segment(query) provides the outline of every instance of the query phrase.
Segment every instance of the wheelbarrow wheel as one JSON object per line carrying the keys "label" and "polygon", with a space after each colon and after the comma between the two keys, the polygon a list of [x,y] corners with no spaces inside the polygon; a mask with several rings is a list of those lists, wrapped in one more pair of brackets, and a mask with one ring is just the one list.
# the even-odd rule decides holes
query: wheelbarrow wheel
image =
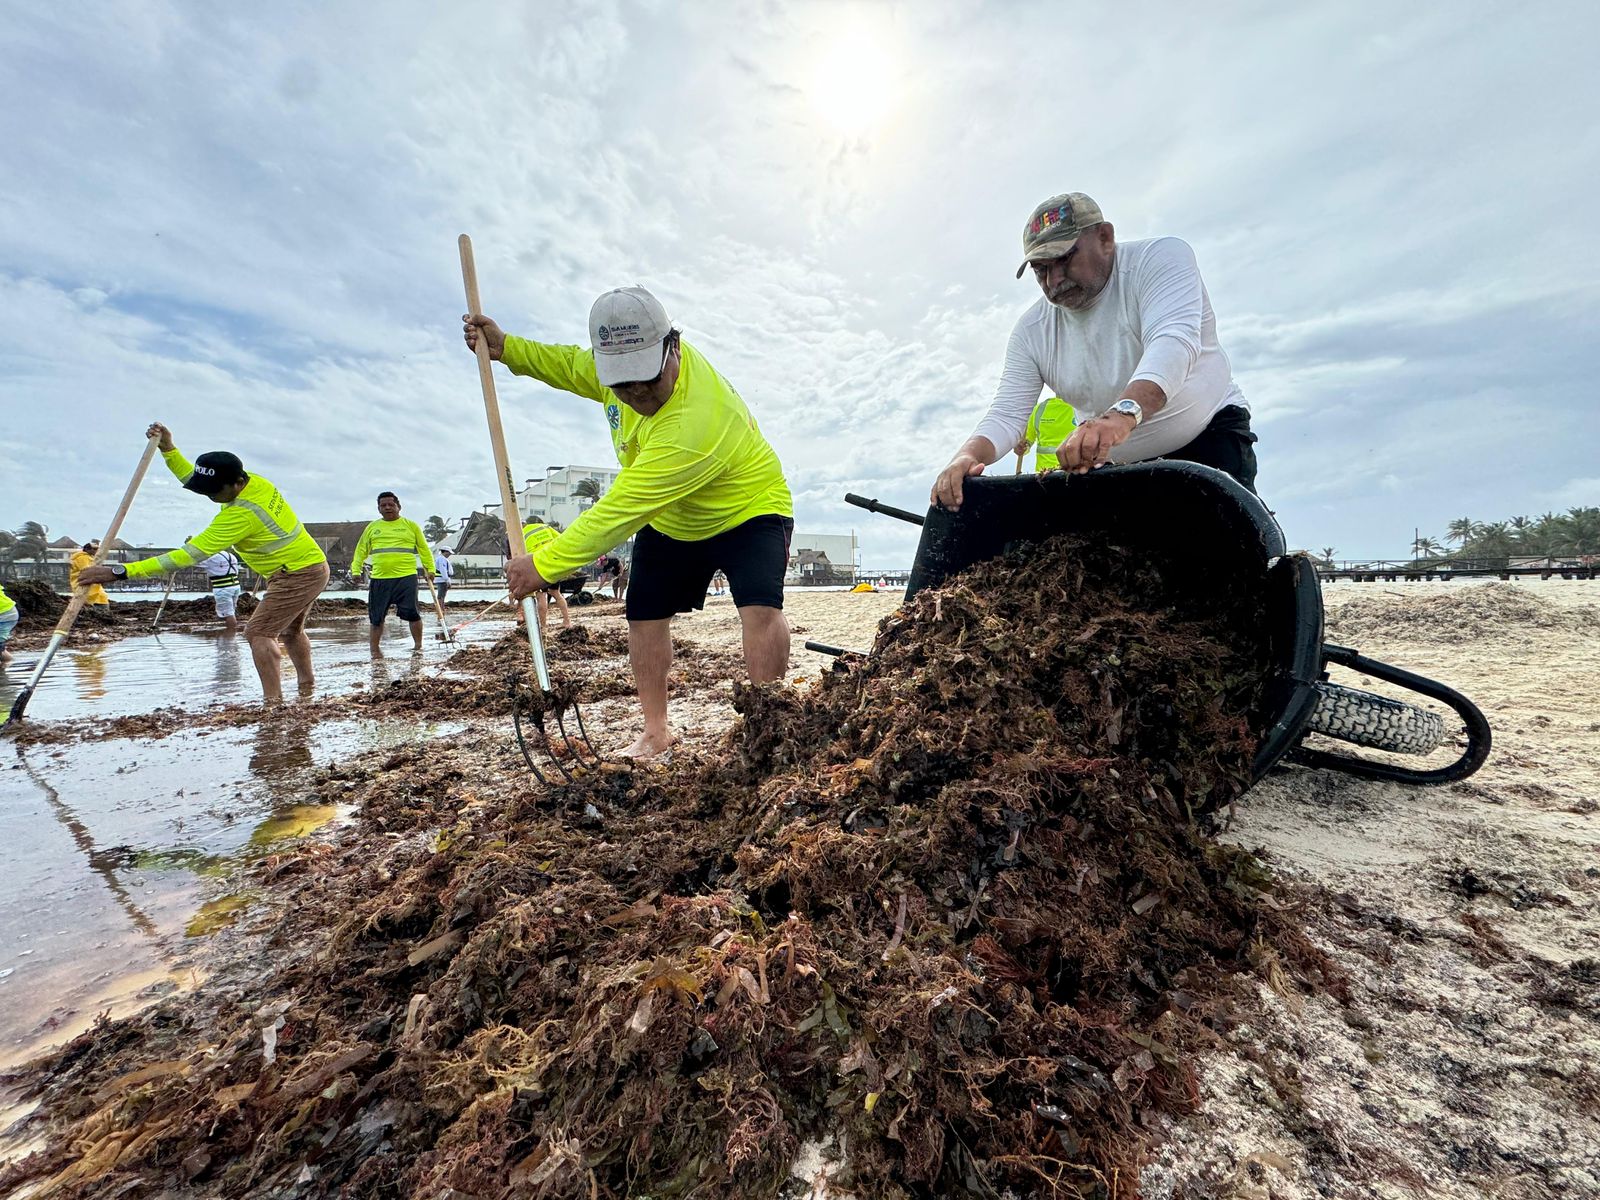
{"label": "wheelbarrow wheel", "polygon": [[1309,722],[1308,729],[1349,743],[1392,752],[1423,755],[1434,751],[1445,739],[1445,723],[1441,716],[1411,704],[1326,682],[1317,683],[1318,702]]}

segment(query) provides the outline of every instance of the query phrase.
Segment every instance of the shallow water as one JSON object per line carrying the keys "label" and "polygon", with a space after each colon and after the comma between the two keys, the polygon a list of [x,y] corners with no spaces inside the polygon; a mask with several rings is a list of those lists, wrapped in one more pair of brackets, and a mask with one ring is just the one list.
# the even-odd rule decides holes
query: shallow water
{"label": "shallow water", "polygon": [[[308,794],[312,771],[351,754],[438,735],[446,726],[339,719],[312,726],[295,721],[187,730],[161,740],[114,738],[22,747],[0,741],[0,1044],[0,1066],[14,1064],[79,1032],[102,1010],[127,1011],[154,996],[197,981],[184,960],[186,939],[204,937],[249,916],[251,897],[229,882],[239,866],[345,816],[331,800]],[[28,707],[26,721],[144,713],[170,704],[197,710],[224,703],[256,703],[261,694],[246,642],[217,633],[147,635],[58,654]],[[347,692],[418,671],[434,671],[461,645],[491,642],[510,626],[511,617],[485,620],[461,632],[454,647],[435,641],[430,622],[421,655],[412,655],[409,633],[391,620],[379,663],[368,658],[366,622],[357,615],[309,624],[319,695]],[[0,673],[0,711],[4,711],[27,675]],[[285,659],[285,692],[294,695],[293,671]]]}
{"label": "shallow water", "polygon": [[[89,716],[113,717],[145,713],[167,705],[197,710],[220,704],[259,701],[262,692],[243,635],[226,636],[219,627],[201,632],[169,632],[132,636],[104,644],[75,647],[70,639],[56,655],[26,707],[27,721]],[[491,642],[511,627],[512,618],[504,609],[458,632],[454,645],[437,640],[437,618],[425,613],[423,651],[414,656],[409,629],[392,616],[385,628],[383,660],[371,660],[367,644],[368,623],[359,614],[311,619],[305,629],[311,641],[318,695],[336,694],[394,679],[413,671],[431,669],[463,645]],[[16,694],[26,684],[41,651],[23,649],[8,669],[0,670],[0,717],[9,711]],[[286,656],[282,661],[284,694],[294,696],[294,671]],[[470,610],[449,614],[452,625],[469,619]]]}

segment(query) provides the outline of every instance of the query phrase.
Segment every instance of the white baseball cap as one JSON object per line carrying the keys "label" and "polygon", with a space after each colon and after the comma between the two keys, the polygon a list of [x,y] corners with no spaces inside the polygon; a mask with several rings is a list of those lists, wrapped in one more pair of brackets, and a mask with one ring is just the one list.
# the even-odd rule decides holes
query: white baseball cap
{"label": "white baseball cap", "polygon": [[671,321],[659,300],[641,286],[614,289],[604,294],[592,305],[588,323],[599,383],[608,387],[622,383],[647,381],[656,378],[663,369],[662,343],[672,330]]}

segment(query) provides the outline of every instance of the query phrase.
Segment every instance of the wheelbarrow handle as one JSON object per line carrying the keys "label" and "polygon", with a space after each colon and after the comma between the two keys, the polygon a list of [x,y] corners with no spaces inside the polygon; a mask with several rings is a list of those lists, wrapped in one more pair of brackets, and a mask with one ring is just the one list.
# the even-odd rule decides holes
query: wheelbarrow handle
{"label": "wheelbarrow handle", "polygon": [[808,639],[804,644],[804,649],[835,657],[841,657],[848,654],[853,654],[865,656],[868,652],[840,647]]}
{"label": "wheelbarrow handle", "polygon": [[846,493],[844,499],[848,503],[874,513],[879,513],[920,526],[924,525],[924,517],[906,510],[883,504],[874,498],[866,498],[854,493]]}
{"label": "wheelbarrow handle", "polygon": [[1468,745],[1456,761],[1439,769],[1421,770],[1390,765],[1320,750],[1297,747],[1290,753],[1293,760],[1304,765],[1332,769],[1363,777],[1412,784],[1439,784],[1457,781],[1473,774],[1487,758],[1492,744],[1492,735],[1487,719],[1472,701],[1458,691],[1438,682],[1361,654],[1352,648],[1325,643],[1322,648],[1323,663],[1333,663],[1379,678],[1440,701],[1456,712],[1466,726]]}

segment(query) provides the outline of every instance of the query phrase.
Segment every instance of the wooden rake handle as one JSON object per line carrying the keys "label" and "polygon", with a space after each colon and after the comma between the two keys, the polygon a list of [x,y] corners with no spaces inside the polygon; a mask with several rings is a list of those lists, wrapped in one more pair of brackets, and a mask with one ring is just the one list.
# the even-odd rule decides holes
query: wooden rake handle
{"label": "wooden rake handle", "polygon": [[[159,445],[158,438],[153,436],[147,440],[147,444],[114,516],[92,559],[92,565],[100,566],[118,536],[120,528]],[[53,636],[65,637],[72,627],[86,601],[91,585],[80,585],[75,591],[69,604],[53,631]]]}
{"label": "wooden rake handle", "polygon": [[[512,560],[529,557],[522,535],[520,515],[506,447],[487,341],[480,331],[476,348],[476,357],[496,471],[498,475],[509,554]],[[551,686],[542,637],[532,596],[523,598],[521,605],[537,677],[542,689],[549,693]],[[482,316],[472,243],[467,234],[461,234],[458,241],[469,316]]]}

